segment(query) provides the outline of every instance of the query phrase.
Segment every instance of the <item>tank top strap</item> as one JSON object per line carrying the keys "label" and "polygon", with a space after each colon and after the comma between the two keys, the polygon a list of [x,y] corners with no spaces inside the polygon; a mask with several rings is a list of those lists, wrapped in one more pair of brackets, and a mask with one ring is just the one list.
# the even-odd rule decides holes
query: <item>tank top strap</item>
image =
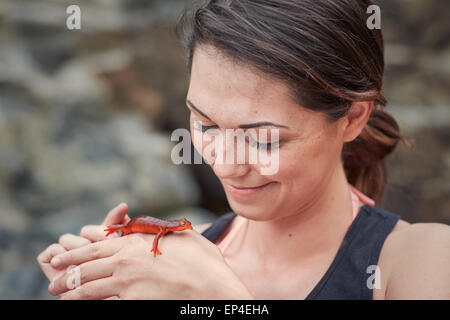
{"label": "tank top strap", "polygon": [[215,243],[220,236],[232,220],[234,218],[237,216],[233,211],[226,213],[221,216],[217,219],[205,230],[202,233],[203,236],[212,242]]}
{"label": "tank top strap", "polygon": [[375,206],[375,201],[357,189],[352,185],[348,184],[350,195],[351,195],[353,212],[353,219],[351,220],[354,220],[360,209],[360,206],[366,204],[371,206]]}
{"label": "tank top strap", "polygon": [[369,300],[373,299],[374,280],[375,271],[380,272],[381,279],[383,276],[383,271],[378,269],[377,265],[381,250],[386,239],[400,218],[399,215],[390,212],[380,208],[370,206],[366,204],[361,207],[359,213],[347,232],[332,263],[320,281],[307,297],[308,300]]}

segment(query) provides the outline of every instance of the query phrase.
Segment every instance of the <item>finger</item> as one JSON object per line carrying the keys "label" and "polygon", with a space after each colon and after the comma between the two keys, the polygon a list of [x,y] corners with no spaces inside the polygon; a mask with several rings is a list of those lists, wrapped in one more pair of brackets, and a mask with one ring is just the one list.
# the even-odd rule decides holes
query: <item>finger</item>
{"label": "finger", "polygon": [[102,225],[106,226],[116,224],[124,224],[128,223],[130,219],[127,214],[128,212],[128,206],[126,203],[122,203],[117,206],[111,210],[110,210],[102,224]]}
{"label": "finger", "polygon": [[66,250],[70,250],[78,248],[86,245],[90,243],[91,243],[91,241],[85,238],[71,234],[63,234],[59,239],[59,244],[65,248]]}
{"label": "finger", "polygon": [[40,254],[38,255],[37,259],[38,263],[50,263],[50,261],[54,256],[58,255],[67,251],[64,247],[59,244],[55,243],[51,245]]}
{"label": "finger", "polygon": [[50,264],[50,260],[55,256],[62,253],[63,253],[67,251],[60,245],[55,243],[51,245],[45,250],[40,254],[39,254],[37,258],[37,262],[38,262],[42,271],[49,281],[52,281],[58,273],[63,271],[61,269],[57,269],[51,266]]}
{"label": "finger", "polygon": [[117,285],[114,285],[114,281],[113,277],[108,277],[88,282],[82,285],[75,289],[66,292],[59,297],[63,300],[90,300],[105,299],[114,296],[118,296],[119,289]]}
{"label": "finger", "polygon": [[120,249],[123,242],[123,238],[117,238],[104,241],[94,242],[82,247],[65,252],[53,257],[50,262],[53,267],[63,268],[72,265],[79,265],[85,262],[89,261],[108,257],[113,255]]}
{"label": "finger", "polygon": [[105,258],[91,261],[84,263],[79,266],[74,266],[70,268],[66,272],[51,283],[48,288],[49,293],[53,295],[59,295],[75,288],[88,282],[108,277],[110,277],[113,273],[115,265],[110,256],[109,258]]}
{"label": "finger", "polygon": [[89,225],[85,226],[81,229],[80,236],[85,238],[93,242],[101,241],[106,239],[115,238],[119,237],[118,233],[114,233],[108,236],[108,238],[106,236],[106,232],[103,230],[107,227],[106,226],[98,225]]}

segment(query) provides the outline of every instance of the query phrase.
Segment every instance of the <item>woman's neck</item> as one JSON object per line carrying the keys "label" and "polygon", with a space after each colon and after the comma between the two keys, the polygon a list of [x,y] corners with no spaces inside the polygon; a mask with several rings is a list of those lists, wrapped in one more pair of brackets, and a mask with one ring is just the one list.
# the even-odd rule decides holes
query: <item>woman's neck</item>
{"label": "woman's neck", "polygon": [[325,190],[321,190],[319,195],[308,207],[293,213],[292,215],[269,221],[249,221],[243,236],[246,240],[242,241],[246,251],[251,253],[258,262],[268,268],[272,267],[280,269],[280,263],[287,264],[297,261],[303,262],[336,249],[342,241],[352,221],[352,203],[347,181],[341,164],[335,172]]}

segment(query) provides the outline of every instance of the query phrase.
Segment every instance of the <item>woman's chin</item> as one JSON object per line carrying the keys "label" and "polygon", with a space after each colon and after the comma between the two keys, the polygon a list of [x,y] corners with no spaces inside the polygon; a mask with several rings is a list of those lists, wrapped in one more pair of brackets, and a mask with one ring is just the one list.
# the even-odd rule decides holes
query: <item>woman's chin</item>
{"label": "woman's chin", "polygon": [[225,190],[229,205],[235,213],[241,216],[252,220],[261,221],[270,219],[270,212],[275,211],[271,209],[276,202],[275,196],[276,192],[275,191],[279,183],[273,182],[255,191],[239,190],[225,185]]}
{"label": "woman's chin", "polygon": [[231,208],[233,212],[240,216],[250,220],[259,221],[263,221],[270,220],[272,215],[271,213],[272,211],[271,206],[270,202],[250,203],[243,203],[237,202],[232,199],[228,201]]}

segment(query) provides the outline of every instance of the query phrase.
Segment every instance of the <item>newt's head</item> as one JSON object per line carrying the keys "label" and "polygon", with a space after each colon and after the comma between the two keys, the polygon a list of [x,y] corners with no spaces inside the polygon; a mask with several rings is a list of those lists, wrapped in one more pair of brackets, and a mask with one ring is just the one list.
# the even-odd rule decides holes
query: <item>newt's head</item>
{"label": "newt's head", "polygon": [[190,221],[189,222],[186,218],[182,218],[184,219],[180,220],[179,224],[179,228],[182,230],[188,229],[192,229],[192,225]]}

